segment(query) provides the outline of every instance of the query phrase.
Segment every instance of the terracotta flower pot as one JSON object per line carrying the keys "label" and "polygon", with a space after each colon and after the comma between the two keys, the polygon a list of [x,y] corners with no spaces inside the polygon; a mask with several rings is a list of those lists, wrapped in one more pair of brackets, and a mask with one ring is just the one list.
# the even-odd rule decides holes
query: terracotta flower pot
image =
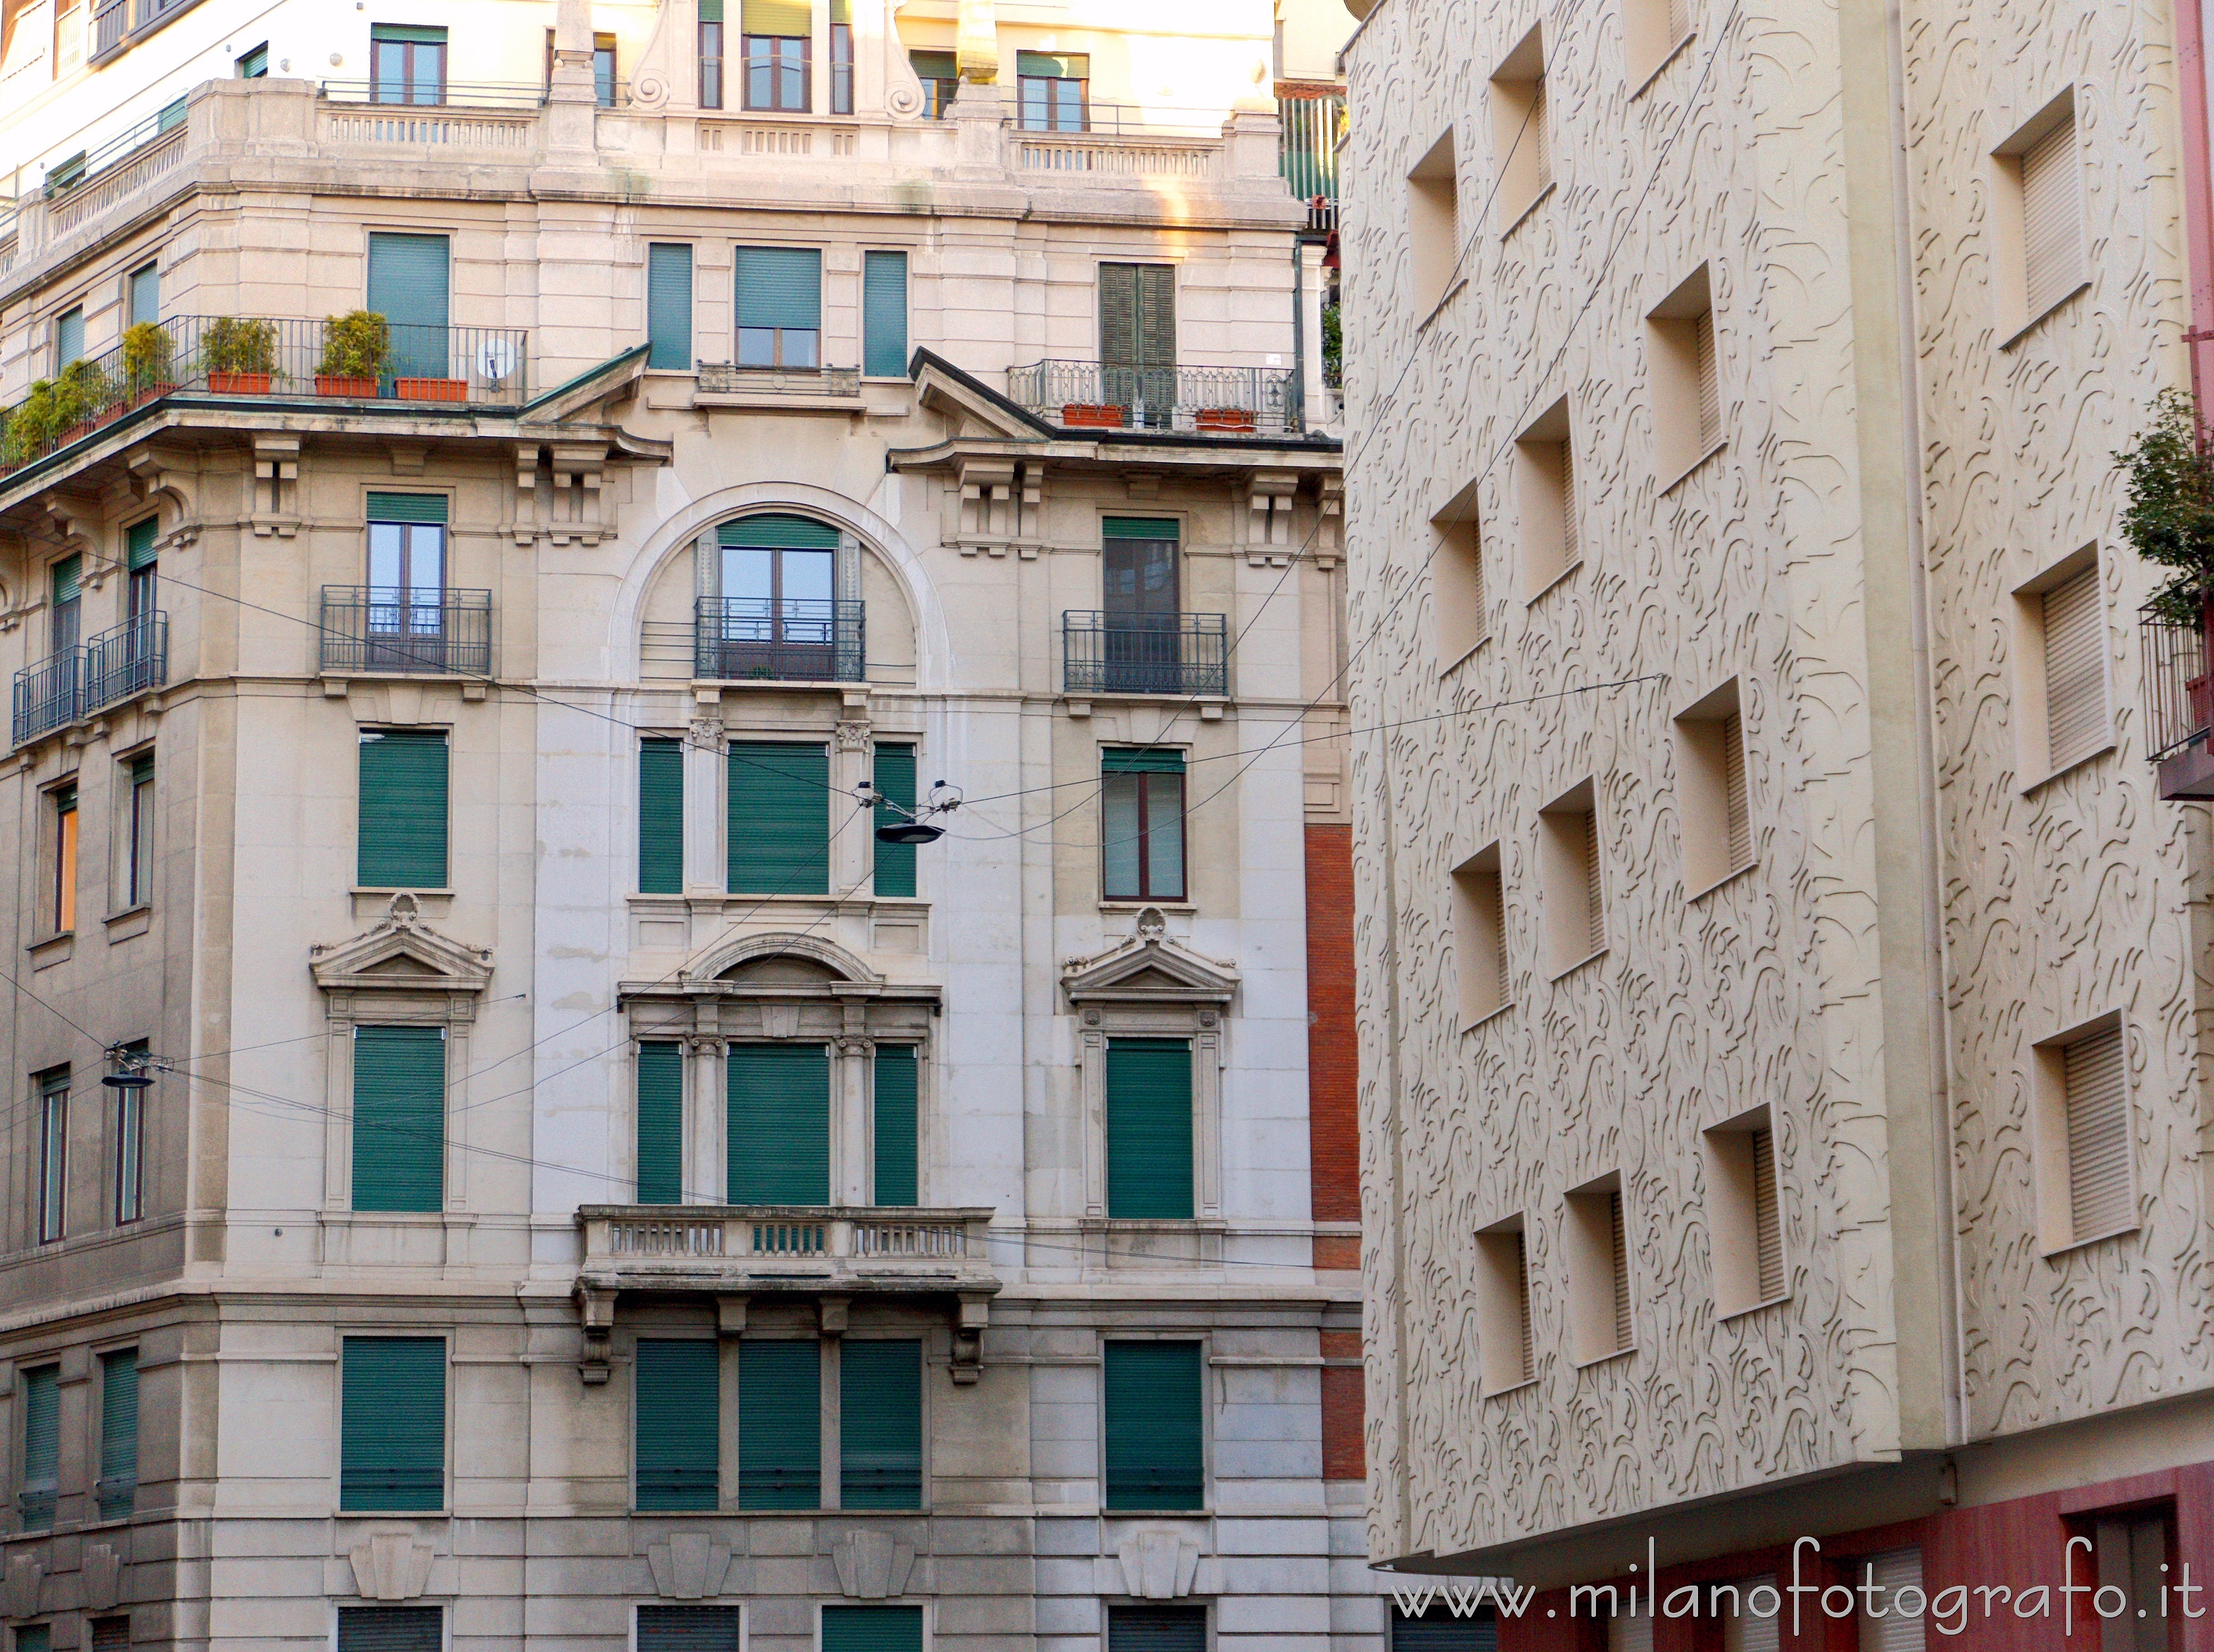
{"label": "terracotta flower pot", "polygon": [[1070,403],[1063,405],[1061,421],[1065,426],[1089,428],[1122,428],[1128,424],[1128,407],[1122,405]]}
{"label": "terracotta flower pot", "polygon": [[376,396],[376,379],[373,376],[319,374],[315,378],[316,395],[322,396],[369,399]]}
{"label": "terracotta flower pot", "polygon": [[134,410],[174,392],[179,387],[174,382],[160,382],[142,386],[134,395],[130,405]]}
{"label": "terracotta flower pot", "polygon": [[209,390],[216,395],[260,395],[269,393],[272,378],[272,372],[211,371],[208,375]]}
{"label": "terracotta flower pot", "polygon": [[1251,409],[1236,407],[1199,408],[1196,416],[1196,427],[1202,431],[1252,432],[1257,430],[1257,416]]}
{"label": "terracotta flower pot", "polygon": [[467,401],[468,381],[464,379],[422,377],[401,377],[394,380],[395,394],[400,399],[431,401],[462,402]]}

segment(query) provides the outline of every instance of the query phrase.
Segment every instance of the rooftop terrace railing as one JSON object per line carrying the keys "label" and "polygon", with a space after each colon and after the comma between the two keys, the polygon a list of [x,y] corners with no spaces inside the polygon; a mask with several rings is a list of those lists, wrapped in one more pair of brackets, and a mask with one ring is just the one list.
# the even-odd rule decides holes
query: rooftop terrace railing
{"label": "rooftop terrace railing", "polygon": [[1071,429],[1171,431],[1222,436],[1300,433],[1297,376],[1291,370],[1242,367],[1134,366],[1067,360],[1047,360],[1009,370],[1009,396],[1014,402]]}

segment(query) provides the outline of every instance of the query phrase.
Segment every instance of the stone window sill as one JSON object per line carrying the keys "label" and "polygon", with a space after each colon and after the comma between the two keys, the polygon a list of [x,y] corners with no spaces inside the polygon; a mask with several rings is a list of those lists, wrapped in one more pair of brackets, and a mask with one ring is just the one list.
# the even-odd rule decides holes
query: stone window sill
{"label": "stone window sill", "polygon": [[1660,60],[1629,95],[1629,101],[1635,101],[1642,97],[1670,64],[1682,55],[1696,37],[1696,29],[1688,30],[1662,56]]}
{"label": "stone window sill", "polygon": [[2086,278],[2027,320],[1998,346],[2002,352],[2010,352],[2047,319],[2065,307],[2091,286],[2091,281]]}
{"label": "stone window sill", "polygon": [[1550,180],[1521,209],[1499,235],[1502,242],[1513,237],[1518,229],[1532,217],[1545,201],[1555,193],[1558,187],[1557,180]]}
{"label": "stone window sill", "polygon": [[104,920],[108,939],[111,944],[131,939],[145,933],[150,927],[151,912],[150,904],[142,903],[111,915]]}
{"label": "stone window sill", "polygon": [[1718,438],[1660,489],[1660,497],[1664,499],[1681,486],[1728,447],[1727,438]]}
{"label": "stone window sill", "polygon": [[33,942],[28,949],[34,970],[45,969],[68,961],[73,954],[75,931],[54,933]]}
{"label": "stone window sill", "polygon": [[1692,902],[1701,902],[1753,871],[1758,866],[1758,861],[1754,860],[1733,869],[1707,885],[1689,894],[1686,898]]}
{"label": "stone window sill", "polygon": [[2023,797],[2032,796],[2055,782],[2113,753],[2118,745],[2110,737],[2098,747],[2080,757],[2023,785],[2021,789]]}

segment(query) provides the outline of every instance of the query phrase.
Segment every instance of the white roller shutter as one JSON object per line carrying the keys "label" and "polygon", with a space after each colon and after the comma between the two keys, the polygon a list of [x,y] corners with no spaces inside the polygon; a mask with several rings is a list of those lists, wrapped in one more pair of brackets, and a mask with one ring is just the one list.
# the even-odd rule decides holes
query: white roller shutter
{"label": "white roller shutter", "polygon": [[1918,1549],[1905,1549],[1873,1557],[1856,1564],[1855,1587],[1867,1578],[1877,1587],[1875,1605],[1884,1615],[1870,1616],[1867,1597],[1863,1596],[1858,1641],[1859,1652],[1924,1652],[1926,1636],[1923,1610],[1917,1609],[1911,1615],[1902,1614],[1893,1605],[1898,1590],[1906,1587],[1916,1590],[1917,1608],[1922,1604],[1922,1557]]}
{"label": "white roller shutter", "polygon": [[2081,1241],[2128,1227],[2132,1214],[2130,1195],[2131,1143],[2122,1033],[2119,1025],[2075,1043],[2064,1054],[2072,1236]]}
{"label": "white roller shutter", "polygon": [[2096,564],[2047,590],[2042,597],[2050,764],[2056,770],[2069,766],[2105,745],[2107,733],[2101,642],[2103,631],[2098,571]]}
{"label": "white roller shutter", "polygon": [[1740,714],[1733,712],[1724,720],[1722,732],[1729,871],[1735,872],[1751,864],[1752,854],[1744,744]]}
{"label": "white roller shutter", "polygon": [[2024,268],[2027,315],[2034,319],[2073,289],[2081,279],[2081,236],[2077,159],[2072,113],[2021,155]]}

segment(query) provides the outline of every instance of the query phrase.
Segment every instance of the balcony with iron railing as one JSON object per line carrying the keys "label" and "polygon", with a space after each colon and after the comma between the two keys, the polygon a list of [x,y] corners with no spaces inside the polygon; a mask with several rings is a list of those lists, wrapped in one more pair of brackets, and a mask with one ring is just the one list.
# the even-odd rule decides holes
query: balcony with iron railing
{"label": "balcony with iron railing", "polygon": [[1129,366],[1070,360],[1046,360],[1008,370],[1009,398],[1025,409],[1072,430],[1176,431],[1225,437],[1300,435],[1303,431],[1297,375],[1291,370],[1243,367]]}
{"label": "balcony with iron railing", "polygon": [[1152,615],[1070,610],[1063,615],[1064,692],[1070,694],[1121,694],[1164,695],[1226,694],[1228,642],[1226,615],[1192,613]]}
{"label": "balcony with iron railing", "polygon": [[136,616],[86,642],[60,651],[15,673],[11,700],[11,744],[19,746],[165,685],[168,663],[168,615],[154,611]]}
{"label": "balcony with iron railing", "polygon": [[576,1213],[582,1239],[581,1276],[592,1288],[732,1291],[770,1288],[920,1292],[993,1290],[987,1239],[994,1212],[988,1208],[943,1208],[700,1205],[697,1206],[585,1206]]}
{"label": "balcony with iron railing", "polygon": [[2156,603],[2140,609],[2139,632],[2144,720],[2149,756],[2157,763],[2160,796],[2171,799],[2214,799],[2214,750],[2210,750],[2209,730],[2214,727],[2214,678],[2209,675],[2208,622],[2186,623],[2163,615]]}
{"label": "balcony with iron railing", "polygon": [[699,597],[695,601],[694,676],[703,681],[855,682],[862,681],[865,656],[864,602],[855,599]]}
{"label": "balcony with iron railing", "polygon": [[321,592],[319,654],[321,672],[330,675],[420,675],[490,676],[492,660],[490,590],[424,590],[363,587],[325,586]]}

